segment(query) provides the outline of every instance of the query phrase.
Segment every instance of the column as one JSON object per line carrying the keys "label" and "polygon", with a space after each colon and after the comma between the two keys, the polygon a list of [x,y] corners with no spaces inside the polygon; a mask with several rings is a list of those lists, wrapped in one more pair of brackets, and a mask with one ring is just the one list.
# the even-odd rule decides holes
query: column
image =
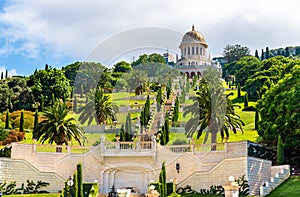
{"label": "column", "polygon": [[105,171],[103,171],[103,176],[102,189],[102,193],[103,193],[107,194],[109,191],[109,183],[108,185],[109,181],[109,172]]}
{"label": "column", "polygon": [[114,184],[115,176],[115,172],[117,171],[114,170],[110,172],[109,177],[109,188],[111,188]]}

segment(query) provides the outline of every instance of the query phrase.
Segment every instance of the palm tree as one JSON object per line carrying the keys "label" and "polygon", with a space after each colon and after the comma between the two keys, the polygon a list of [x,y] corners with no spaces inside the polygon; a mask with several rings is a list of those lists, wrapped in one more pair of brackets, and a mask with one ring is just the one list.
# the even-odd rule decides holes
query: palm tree
{"label": "palm tree", "polygon": [[79,120],[83,125],[87,120],[89,126],[95,118],[98,124],[104,124],[107,122],[112,122],[116,120],[116,113],[118,110],[117,106],[113,105],[112,105],[110,96],[104,94],[103,90],[99,88],[93,91],[92,91],[88,94],[87,95],[89,99],[86,105],[82,107],[78,110],[80,114],[79,119]]}
{"label": "palm tree", "polygon": [[[68,144],[68,142],[74,139],[82,146],[86,140],[84,136],[84,130],[76,124],[76,119],[67,117],[70,110],[66,106],[66,105],[60,102],[56,102],[53,107],[49,107],[44,113],[46,119],[38,123],[34,130],[33,134],[33,138],[43,143],[48,140],[49,144],[55,143],[58,145]],[[55,152],[61,152],[63,148],[57,147]]]}
{"label": "palm tree", "polygon": [[196,131],[198,140],[205,129],[207,131],[204,140],[205,144],[208,138],[208,134],[211,133],[211,142],[212,144],[216,143],[217,139],[217,133],[219,130],[222,138],[222,140],[229,137],[229,131],[232,130],[235,134],[239,128],[243,132],[242,126],[244,124],[238,115],[234,112],[234,106],[229,98],[231,94],[227,95],[224,94],[224,90],[220,81],[220,75],[214,71],[210,70],[202,76],[206,79],[202,79],[199,84],[199,90],[196,94],[196,97],[192,98],[194,102],[192,105],[186,107],[183,115],[191,114],[192,119],[189,119],[185,126],[186,135],[191,138]]}

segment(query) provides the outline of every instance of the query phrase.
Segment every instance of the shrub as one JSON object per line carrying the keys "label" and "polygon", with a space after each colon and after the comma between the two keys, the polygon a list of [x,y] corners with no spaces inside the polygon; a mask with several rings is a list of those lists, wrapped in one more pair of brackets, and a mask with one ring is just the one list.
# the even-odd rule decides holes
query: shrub
{"label": "shrub", "polygon": [[[33,128],[34,122],[34,114],[33,112],[24,110],[24,128],[27,129]],[[20,119],[22,111],[22,110],[17,110],[19,111],[15,111],[11,113],[10,112],[10,116],[11,124],[12,128],[19,128],[20,126]],[[6,117],[2,116],[2,120],[6,119],[4,118]]]}
{"label": "shrub", "polygon": [[5,139],[2,141],[0,141],[0,145],[6,145],[11,143],[12,142],[18,142],[24,140],[25,136],[25,133],[23,132],[21,132],[17,130],[12,130],[8,131],[8,133],[6,139]]}

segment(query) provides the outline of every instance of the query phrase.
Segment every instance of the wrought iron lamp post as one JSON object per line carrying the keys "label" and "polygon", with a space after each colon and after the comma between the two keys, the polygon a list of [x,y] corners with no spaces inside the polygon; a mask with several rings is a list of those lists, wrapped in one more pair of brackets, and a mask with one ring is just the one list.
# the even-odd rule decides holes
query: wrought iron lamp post
{"label": "wrought iron lamp post", "polygon": [[73,197],[72,191],[72,187],[74,183],[74,182],[71,176],[70,176],[67,182],[67,184],[69,187],[69,196],[72,197]]}

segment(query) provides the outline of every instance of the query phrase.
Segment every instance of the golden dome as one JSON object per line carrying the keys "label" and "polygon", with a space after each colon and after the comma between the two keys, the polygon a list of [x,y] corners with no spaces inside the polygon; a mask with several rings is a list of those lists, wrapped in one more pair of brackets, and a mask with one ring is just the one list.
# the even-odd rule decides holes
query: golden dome
{"label": "golden dome", "polygon": [[199,42],[205,46],[206,47],[208,47],[208,45],[207,45],[204,37],[203,34],[198,31],[195,30],[194,25],[193,26],[191,31],[186,32],[182,39],[182,43],[193,42]]}

